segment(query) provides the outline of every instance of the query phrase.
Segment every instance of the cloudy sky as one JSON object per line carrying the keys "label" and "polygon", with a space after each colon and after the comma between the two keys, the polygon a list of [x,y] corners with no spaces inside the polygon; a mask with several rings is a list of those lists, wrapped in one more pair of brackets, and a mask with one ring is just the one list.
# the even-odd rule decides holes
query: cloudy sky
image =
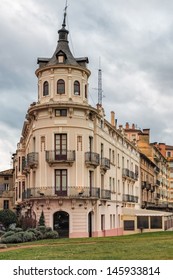
{"label": "cloudy sky", "polygon": [[[68,0],[68,28],[70,32],[70,47],[75,57],[88,56],[90,62],[89,67],[92,73],[90,80],[90,102],[93,107],[97,102],[97,74],[100,57],[102,71],[103,103],[107,120],[110,120],[110,111],[114,110],[119,124],[134,123],[140,128],[151,128],[151,141],[164,142],[173,146],[173,112],[172,108],[173,100],[173,0]],[[15,152],[17,143],[20,139],[21,131],[28,106],[37,99],[37,80],[35,74],[37,67],[37,57],[51,57],[56,47],[58,35],[56,30],[60,29],[63,17],[63,11],[65,4],[65,0],[12,0],[0,0],[0,102],[1,106],[0,113],[0,170],[11,168],[11,154]]]}

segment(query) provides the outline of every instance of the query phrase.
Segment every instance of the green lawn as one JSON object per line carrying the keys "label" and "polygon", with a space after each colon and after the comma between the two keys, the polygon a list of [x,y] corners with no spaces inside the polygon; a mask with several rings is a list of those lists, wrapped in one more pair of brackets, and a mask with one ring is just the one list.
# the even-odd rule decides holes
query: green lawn
{"label": "green lawn", "polygon": [[[8,247],[12,247],[16,246],[15,250],[7,251],[5,253],[4,249],[0,249],[0,259],[3,260],[51,260],[112,260],[173,260],[173,232],[146,233],[125,236],[98,238],[72,239],[43,240],[30,243],[17,244],[8,246]],[[23,246],[32,246],[33,247],[21,248]]]}

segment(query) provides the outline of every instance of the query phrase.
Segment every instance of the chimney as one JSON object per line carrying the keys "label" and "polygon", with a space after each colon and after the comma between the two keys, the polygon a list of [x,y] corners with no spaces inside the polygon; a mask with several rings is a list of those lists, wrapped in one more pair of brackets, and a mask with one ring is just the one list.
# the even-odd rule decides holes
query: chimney
{"label": "chimney", "polygon": [[128,129],[129,129],[129,123],[127,121],[126,124],[125,128]]}
{"label": "chimney", "polygon": [[135,130],[135,124],[133,123],[132,125],[132,129]]}
{"label": "chimney", "polygon": [[143,133],[149,135],[150,135],[150,129],[143,129]]}
{"label": "chimney", "polygon": [[113,111],[111,111],[111,125],[114,126],[115,126],[115,112]]}

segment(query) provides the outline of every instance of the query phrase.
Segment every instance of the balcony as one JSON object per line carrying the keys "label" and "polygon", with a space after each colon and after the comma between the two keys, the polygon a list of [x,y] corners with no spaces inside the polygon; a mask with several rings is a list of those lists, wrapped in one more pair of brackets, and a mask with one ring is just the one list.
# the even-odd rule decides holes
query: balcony
{"label": "balcony", "polygon": [[100,168],[105,171],[106,171],[110,169],[110,160],[107,158],[101,158],[101,163]]}
{"label": "balcony", "polygon": [[100,189],[98,188],[94,188],[78,186],[67,187],[66,190],[57,190],[54,185],[54,187],[49,187],[33,188],[29,188],[25,190],[26,191],[22,193],[22,198],[23,200],[28,199],[37,199],[63,197],[73,198],[77,199],[84,198],[99,199],[100,197]]}
{"label": "balcony", "polygon": [[158,180],[156,180],[155,184],[156,186],[160,186],[161,182]]}
{"label": "balcony", "polygon": [[158,173],[160,172],[160,168],[156,166],[155,165],[154,170],[157,174]]}
{"label": "balcony", "polygon": [[111,191],[109,190],[101,189],[101,199],[109,199],[110,201],[111,197]]}
{"label": "balcony", "polygon": [[122,176],[125,178],[131,179],[132,180],[136,180],[134,181],[138,180],[138,174],[134,173],[135,172],[128,170],[130,169],[124,168],[123,168],[122,172]]}
{"label": "balcony", "polygon": [[32,153],[28,153],[25,159],[25,156],[24,159],[22,161],[22,173],[25,174],[29,173],[31,168],[32,169],[33,169],[38,167],[39,159],[38,161],[39,154],[35,152],[30,152]]}
{"label": "balcony", "polygon": [[69,150],[52,150],[50,151],[46,151],[46,160],[50,166],[54,164],[62,163],[66,163],[70,165],[75,161],[75,151]]}
{"label": "balcony", "polygon": [[138,197],[136,196],[131,195],[127,194],[123,194],[123,202],[129,202],[138,203]]}
{"label": "balcony", "polygon": [[92,167],[96,168],[100,163],[100,157],[98,153],[90,152],[86,152],[85,155],[85,162],[87,166],[88,167],[94,166]]}
{"label": "balcony", "polygon": [[34,152],[27,154],[27,164],[26,165],[30,168],[37,168],[38,166],[38,153]]}
{"label": "balcony", "polygon": [[161,196],[160,193],[156,193],[155,198],[156,200],[160,199]]}

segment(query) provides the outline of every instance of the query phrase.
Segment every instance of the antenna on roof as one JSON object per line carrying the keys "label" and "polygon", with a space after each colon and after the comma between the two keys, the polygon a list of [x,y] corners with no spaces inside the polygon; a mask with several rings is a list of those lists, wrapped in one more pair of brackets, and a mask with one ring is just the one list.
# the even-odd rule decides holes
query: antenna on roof
{"label": "antenna on roof", "polygon": [[99,62],[98,77],[98,104],[102,105],[103,92],[102,87],[102,76],[101,63],[101,59],[99,56]]}
{"label": "antenna on roof", "polygon": [[66,0],[66,4],[64,10],[64,16],[63,25],[61,26],[65,27],[66,25],[66,20],[67,12],[66,12],[68,7],[67,2],[67,0]]}

